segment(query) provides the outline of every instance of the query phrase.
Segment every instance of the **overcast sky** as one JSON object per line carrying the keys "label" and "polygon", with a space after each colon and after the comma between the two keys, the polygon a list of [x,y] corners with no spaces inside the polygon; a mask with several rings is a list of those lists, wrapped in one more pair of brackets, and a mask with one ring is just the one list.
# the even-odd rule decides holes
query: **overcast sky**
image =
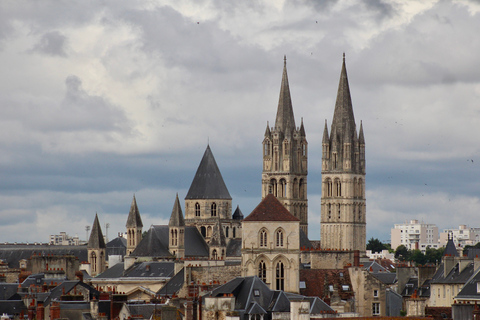
{"label": "overcast sky", "polygon": [[261,144],[267,122],[274,124],[285,54],[296,123],[303,117],[309,148],[308,198],[309,202],[309,238],[320,239],[321,141],[325,118],[330,128],[344,51],[357,127],[362,119],[365,134],[367,165],[367,236],[389,241],[392,226],[413,218],[437,224],[440,229],[466,224],[480,228],[480,1],[386,1],[320,1],[280,0],[220,1],[0,1],[0,242],[48,241],[50,235],[63,231],[86,239],[85,225],[91,225],[97,211],[104,231],[107,222],[109,240],[124,230],[132,197],[135,193],[145,227],[167,223],[177,194],[184,199],[208,142],[236,206],[247,216],[261,200]]}

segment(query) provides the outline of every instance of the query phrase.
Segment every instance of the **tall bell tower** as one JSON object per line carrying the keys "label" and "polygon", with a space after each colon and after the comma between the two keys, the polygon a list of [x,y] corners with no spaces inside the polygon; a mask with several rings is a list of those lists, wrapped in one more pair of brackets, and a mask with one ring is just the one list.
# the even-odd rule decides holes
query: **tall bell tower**
{"label": "tall bell tower", "polygon": [[366,210],[365,187],[365,142],[362,123],[357,134],[348,80],[344,55],[331,130],[329,135],[326,121],[322,143],[322,184],[321,207],[321,245],[322,249],[345,250],[358,250],[364,254],[366,247]]}
{"label": "tall bell tower", "polygon": [[263,161],[262,184],[262,200],[269,194],[273,194],[287,209],[294,216],[300,220],[300,228],[308,235],[308,211],[307,188],[307,166],[308,162],[306,134],[303,123],[303,118],[299,128],[295,126],[295,122],[288,80],[286,65],[286,57],[284,57],[284,66],[276,119],[275,126],[271,128],[267,125],[263,142]]}

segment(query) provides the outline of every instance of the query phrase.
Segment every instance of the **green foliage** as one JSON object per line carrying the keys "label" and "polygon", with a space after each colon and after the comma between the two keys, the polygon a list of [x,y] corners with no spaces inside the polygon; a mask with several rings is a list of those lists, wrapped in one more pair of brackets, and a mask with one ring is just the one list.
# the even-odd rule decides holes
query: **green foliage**
{"label": "green foliage", "polygon": [[399,245],[395,251],[395,258],[401,261],[409,261],[410,259],[410,252],[406,247],[405,245]]}
{"label": "green foliage", "polygon": [[413,250],[408,250],[405,245],[401,245],[396,248],[395,254],[395,258],[401,261],[412,261],[419,265],[432,264],[437,264],[440,262],[444,252],[444,248],[434,249],[427,246],[425,254],[421,252],[421,251],[417,249]]}
{"label": "green foliage", "polygon": [[373,236],[368,242],[366,248],[367,250],[371,250],[372,252],[373,253],[380,252],[385,249],[387,249],[383,243],[377,238],[373,238]]}

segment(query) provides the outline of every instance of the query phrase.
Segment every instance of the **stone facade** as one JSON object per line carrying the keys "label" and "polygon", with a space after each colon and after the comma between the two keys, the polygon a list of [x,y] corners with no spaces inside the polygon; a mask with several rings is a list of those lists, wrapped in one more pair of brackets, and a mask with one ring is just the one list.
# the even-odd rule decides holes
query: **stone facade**
{"label": "stone facade", "polygon": [[302,121],[301,125],[298,129],[295,124],[285,61],[275,126],[271,128],[267,125],[263,142],[262,198],[269,194],[276,196],[292,215],[300,219],[300,224],[303,231],[308,235],[308,211],[307,188],[308,157],[307,150],[308,144],[306,140],[305,130]]}
{"label": "stone facade", "polygon": [[365,256],[366,240],[366,211],[365,188],[365,144],[362,123],[357,136],[357,133],[344,58],[330,135],[326,123],[322,143],[322,187],[321,210],[321,244],[323,249],[344,250],[350,251],[358,250]]}

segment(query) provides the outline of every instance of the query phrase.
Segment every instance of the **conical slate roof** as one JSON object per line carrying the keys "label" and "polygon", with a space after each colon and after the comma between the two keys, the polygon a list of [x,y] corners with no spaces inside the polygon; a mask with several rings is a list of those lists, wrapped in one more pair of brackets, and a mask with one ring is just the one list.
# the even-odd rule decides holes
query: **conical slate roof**
{"label": "conical slate roof", "polygon": [[134,194],[130,209],[126,225],[127,228],[132,228],[143,227],[143,225],[139,211],[137,205],[135,196]]}
{"label": "conical slate roof", "polygon": [[235,211],[232,216],[233,219],[236,220],[243,220],[244,217],[243,214],[239,208],[238,204],[237,207]]}
{"label": "conical slate roof", "polygon": [[285,207],[276,197],[269,193],[260,203],[243,221],[301,221],[291,214]]}
{"label": "conical slate roof", "polygon": [[185,223],[180,203],[177,193],[175,202],[173,207],[172,212],[169,223],[169,226],[185,226]]}
{"label": "conical slate roof", "polygon": [[284,57],[284,66],[281,86],[278,106],[275,125],[275,128],[280,130],[285,133],[288,133],[295,129],[295,123],[293,110],[290,92],[288,79],[286,65],[286,57]]}
{"label": "conical slate roof", "polygon": [[352,103],[349,86],[344,54],[340,79],[338,89],[334,113],[331,129],[331,139],[335,132],[338,138],[344,141],[343,133],[345,133],[348,127],[351,132],[355,130],[355,122]]}
{"label": "conical slate roof", "polygon": [[208,145],[198,168],[192,183],[185,199],[226,199],[231,200],[231,197],[223,179],[212,152]]}
{"label": "conical slate roof", "polygon": [[94,249],[101,248],[106,248],[106,247],[103,235],[98,218],[98,215],[96,214],[92,229],[88,243],[87,248],[96,248]]}
{"label": "conical slate roof", "polygon": [[450,234],[448,234],[448,239],[444,252],[444,256],[451,256],[458,257],[459,255],[456,249],[455,245],[453,241],[453,236]]}
{"label": "conical slate roof", "polygon": [[214,247],[226,247],[226,241],[225,236],[223,232],[223,229],[220,224],[220,220],[217,220],[213,228],[212,235],[209,244],[209,246]]}

